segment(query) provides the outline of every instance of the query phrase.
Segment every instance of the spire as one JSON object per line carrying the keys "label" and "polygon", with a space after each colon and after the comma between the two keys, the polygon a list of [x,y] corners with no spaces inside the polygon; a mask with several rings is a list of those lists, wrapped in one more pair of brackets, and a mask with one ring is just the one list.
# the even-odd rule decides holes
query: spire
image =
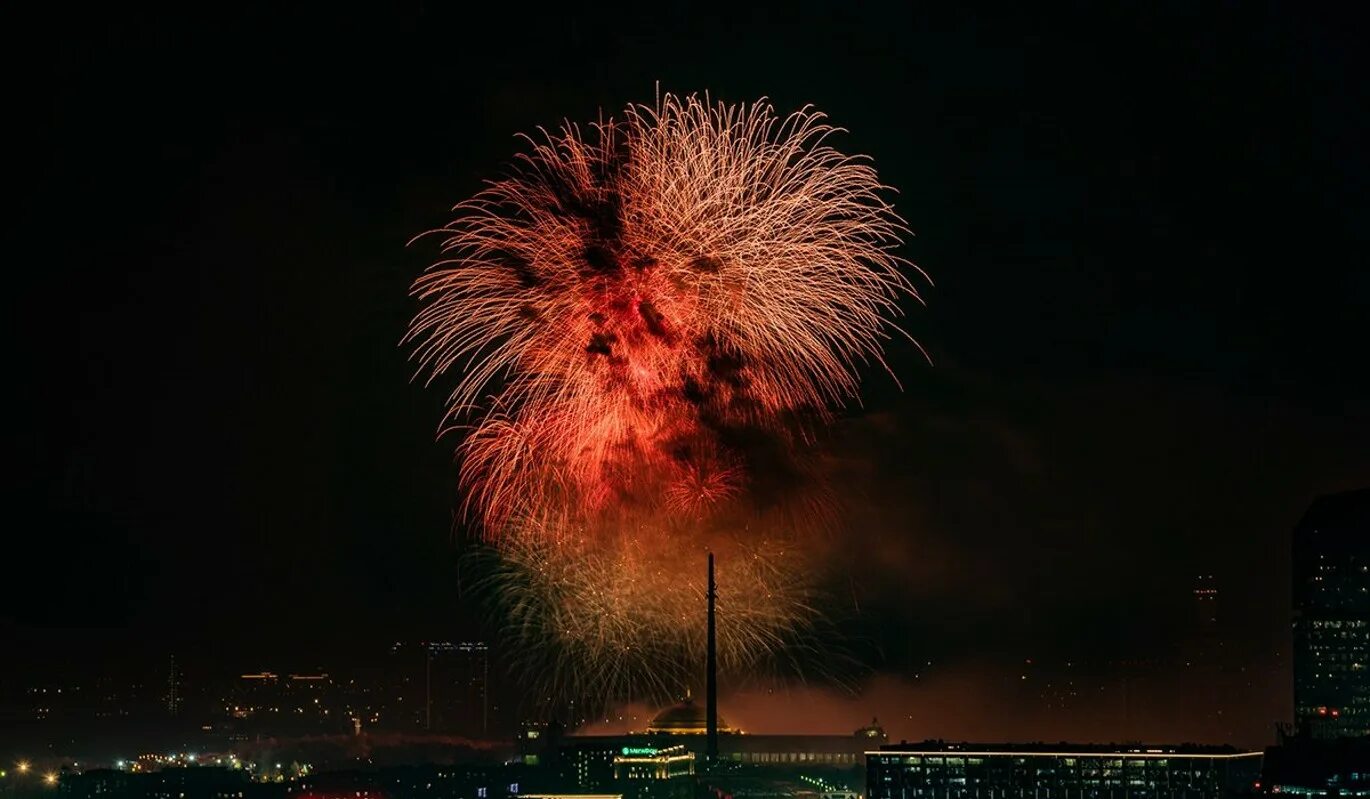
{"label": "spire", "polygon": [[707,603],[708,612],[707,633],[706,720],[707,728],[706,761],[712,762],[718,759],[717,669],[716,636],[716,590],[714,570],[714,557],[711,551],[708,556],[708,580]]}

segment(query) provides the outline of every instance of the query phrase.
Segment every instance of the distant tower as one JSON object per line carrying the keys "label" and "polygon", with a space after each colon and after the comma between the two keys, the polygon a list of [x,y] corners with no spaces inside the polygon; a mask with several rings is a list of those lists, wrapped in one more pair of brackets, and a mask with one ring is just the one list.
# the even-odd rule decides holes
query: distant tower
{"label": "distant tower", "polygon": [[1204,635],[1211,635],[1216,631],[1218,624],[1218,602],[1219,594],[1214,575],[1210,574],[1202,574],[1197,577],[1192,593],[1195,601],[1197,628]]}
{"label": "distant tower", "polygon": [[167,705],[169,715],[174,716],[178,715],[179,707],[181,699],[178,689],[178,684],[180,676],[177,666],[174,654],[171,654],[170,659],[168,678]]}
{"label": "distant tower", "polygon": [[712,762],[718,759],[717,669],[716,636],[716,591],[713,553],[708,554],[708,582],[707,599],[708,617],[707,621],[706,708],[707,739],[706,744],[706,761]]}
{"label": "distant tower", "polygon": [[1220,593],[1216,576],[1211,573],[1197,574],[1192,590],[1194,613],[1194,625],[1186,642],[1182,659],[1189,672],[1190,683],[1195,693],[1189,710],[1192,716],[1205,718],[1207,724],[1222,725],[1226,735],[1230,735],[1226,722],[1231,716],[1229,709],[1243,701],[1232,690],[1235,675],[1230,672],[1224,650],[1219,603]]}
{"label": "distant tower", "polygon": [[480,662],[481,674],[479,686],[482,718],[481,738],[488,738],[489,732],[489,701],[488,697],[489,689],[488,664],[489,660],[488,653],[483,653]]}

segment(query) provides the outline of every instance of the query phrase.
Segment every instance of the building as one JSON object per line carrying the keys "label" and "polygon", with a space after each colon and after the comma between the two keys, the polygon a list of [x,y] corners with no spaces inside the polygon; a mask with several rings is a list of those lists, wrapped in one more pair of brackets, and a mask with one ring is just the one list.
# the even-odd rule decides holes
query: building
{"label": "building", "polygon": [[1296,528],[1292,538],[1294,707],[1296,725],[1317,737],[1370,736],[1370,488],[1317,498]]}
{"label": "building", "polygon": [[1266,749],[1258,791],[1263,794],[1296,795],[1311,797],[1370,797],[1370,738],[1316,738],[1306,734],[1287,737],[1278,745]]}
{"label": "building", "polygon": [[525,721],[516,736],[516,760],[530,766],[547,765],[554,765],[560,750],[564,729],[561,724],[554,722]]}
{"label": "building", "polygon": [[181,685],[181,675],[174,654],[170,656],[168,675],[166,700],[168,715],[175,717],[179,715],[184,697]]}
{"label": "building", "polygon": [[405,799],[412,796],[427,799],[528,799],[538,787],[529,785],[530,770],[518,765],[467,762],[455,764],[402,765],[323,773],[302,778],[293,783],[285,783],[277,796],[281,799]]}
{"label": "building", "polygon": [[264,670],[240,674],[220,701],[225,718],[223,728],[228,734],[231,743],[253,740],[264,735],[281,736],[315,734],[321,732],[338,732],[345,728],[345,720],[332,712],[337,687],[329,674],[321,672],[289,673],[284,674]]}
{"label": "building", "polygon": [[[692,697],[688,695],[683,701],[658,713],[647,726],[646,732],[650,734],[673,735],[707,735],[707,710],[695,704]],[[734,734],[735,732],[721,716],[717,719],[717,730],[719,734]]]}
{"label": "building", "polygon": [[613,758],[613,771],[615,780],[665,780],[681,776],[689,776],[695,773],[695,754],[687,751],[682,744],[659,749],[655,747],[623,747],[618,755]]}
{"label": "building", "polygon": [[[838,783],[859,785],[864,775],[865,751],[886,742],[887,737],[877,721],[848,735],[788,735],[748,734],[732,727],[720,716],[718,742],[720,764],[760,771],[767,781],[798,784],[801,776],[825,776]],[[693,762],[704,762],[707,745],[707,711],[689,699],[661,711],[646,726],[646,731],[621,735],[571,735],[557,748],[564,782],[582,791],[602,791],[619,786],[615,779],[616,760],[621,760],[625,752],[680,751],[693,757]]]}
{"label": "building", "polygon": [[898,744],[867,752],[866,788],[869,799],[1216,799],[1250,792],[1258,780],[1262,756],[1261,752],[1242,752],[1229,747],[1126,747],[1071,744],[1009,744],[995,745],[953,744],[931,741],[916,745]]}
{"label": "building", "polygon": [[480,641],[424,641],[416,643],[395,642],[390,651],[392,683],[391,692],[397,699],[392,710],[398,717],[402,727],[459,734],[471,737],[488,737],[490,727],[488,686],[489,670],[488,644]]}
{"label": "building", "polygon": [[557,770],[558,784],[572,787],[581,792],[600,793],[608,790],[616,783],[614,777],[614,760],[624,748],[645,748],[653,745],[652,741],[637,740],[603,736],[570,737],[567,743],[559,748],[558,756],[549,765]]}
{"label": "building", "polygon": [[285,796],[284,786],[253,783],[245,772],[226,768],[204,767],[182,767],[137,774],[116,770],[95,770],[62,776],[57,791],[58,795],[75,799],[105,799],[111,797],[126,799],[246,799]]}
{"label": "building", "polygon": [[1214,574],[1202,574],[1197,576],[1192,593],[1194,602],[1196,626],[1200,636],[1210,636],[1214,634],[1218,625],[1218,603],[1219,593]]}
{"label": "building", "polygon": [[613,775],[616,784],[628,799],[693,799],[696,790],[695,771],[696,754],[678,744],[664,748],[650,747],[622,747],[619,754],[613,758]]}

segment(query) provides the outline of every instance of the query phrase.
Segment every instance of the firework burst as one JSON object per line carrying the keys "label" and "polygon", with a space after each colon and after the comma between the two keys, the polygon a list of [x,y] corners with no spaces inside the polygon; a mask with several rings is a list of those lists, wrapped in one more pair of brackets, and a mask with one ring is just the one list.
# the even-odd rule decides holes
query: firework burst
{"label": "firework burst", "polygon": [[[565,546],[535,534],[507,536],[491,563],[483,566],[484,584],[515,640],[537,643],[523,651],[520,664],[552,697],[576,697],[582,700],[659,699],[677,695],[698,677],[698,654],[703,651],[706,631],[700,608],[705,590],[701,570],[681,567],[702,559],[705,549],[690,537],[647,533],[595,542],[593,546]],[[802,551],[772,542],[717,539],[709,545],[721,551],[720,589],[718,643],[721,670],[735,674],[804,669],[800,653],[811,649],[809,632],[819,615],[812,605],[813,589],[806,579],[808,558]]]}
{"label": "firework burst", "polygon": [[855,397],[862,367],[879,364],[902,297],[916,294],[907,274],[914,268],[895,253],[905,229],[868,161],[840,153],[827,143],[836,130],[809,108],[781,118],[766,101],[737,107],[666,95],[653,106],[629,106],[620,119],[532,136],[508,175],[456,207],[456,219],[438,231],[443,257],[413,284],[420,306],[406,338],[423,374],[459,373],[446,424],[466,431],[459,451],[466,511],[504,561],[499,576],[515,628],[561,642],[572,655],[561,662],[582,670],[592,661],[617,676],[667,661],[649,654],[663,636],[675,641],[699,589],[675,570],[685,554],[732,545],[740,562],[728,577],[741,585],[724,647],[726,663],[743,670],[795,637],[813,616],[810,587],[792,575],[809,573],[770,551],[804,552],[803,540],[823,530],[828,497],[802,454],[833,408]]}

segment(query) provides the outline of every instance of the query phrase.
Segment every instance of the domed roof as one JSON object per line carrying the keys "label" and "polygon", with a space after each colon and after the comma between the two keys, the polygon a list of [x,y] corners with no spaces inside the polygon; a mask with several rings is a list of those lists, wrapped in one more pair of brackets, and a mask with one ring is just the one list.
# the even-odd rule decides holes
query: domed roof
{"label": "domed roof", "polygon": [[871,724],[858,729],[855,733],[855,737],[878,740],[882,742],[887,741],[887,735],[883,728],[879,723],[877,718],[873,718]]}
{"label": "domed roof", "polygon": [[[705,708],[696,705],[691,697],[687,696],[683,701],[658,713],[647,726],[647,732],[652,733],[677,734],[707,734],[707,713]],[[718,733],[729,733],[734,732],[720,715],[718,722]]]}

